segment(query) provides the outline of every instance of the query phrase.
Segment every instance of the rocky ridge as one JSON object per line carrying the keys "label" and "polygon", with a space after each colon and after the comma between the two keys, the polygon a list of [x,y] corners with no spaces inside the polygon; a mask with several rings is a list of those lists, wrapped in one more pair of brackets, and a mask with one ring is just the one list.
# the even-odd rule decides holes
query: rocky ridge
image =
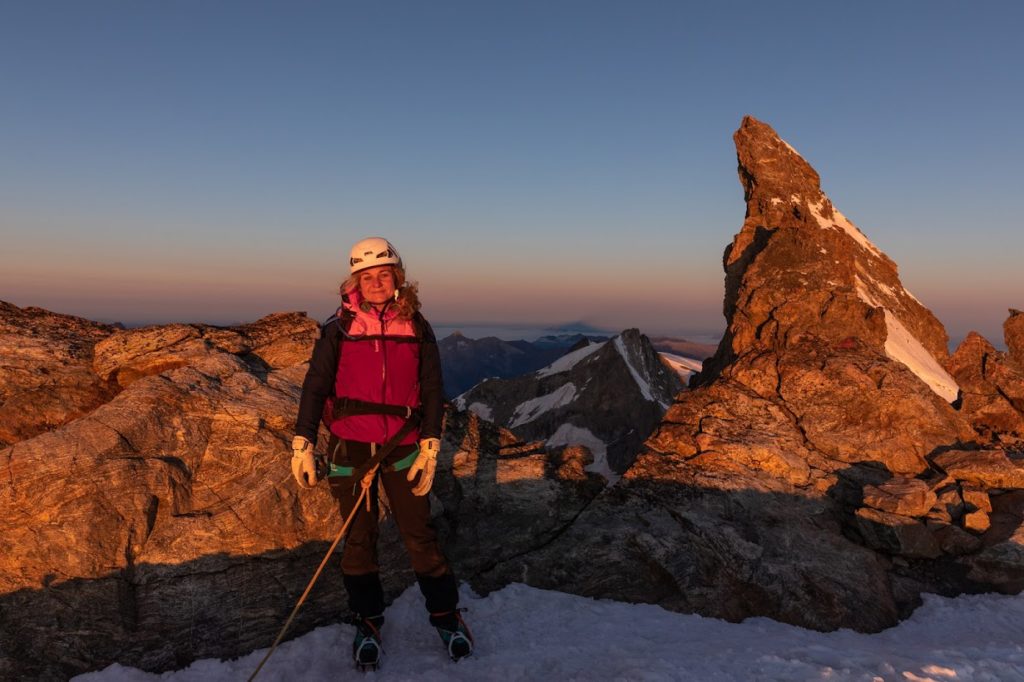
{"label": "rocky ridge", "polygon": [[115,328],[72,316],[54,314],[38,308],[22,308],[0,301],[0,429],[0,448],[60,426],[87,413],[116,395],[119,389],[92,372],[93,351],[95,344],[115,332]]}
{"label": "rocky ridge", "polygon": [[[528,569],[538,585],[593,596],[659,603],[668,608],[731,619],[761,615],[815,629],[853,628],[872,632],[894,624],[919,604],[921,592],[1020,591],[1024,574],[1022,461],[982,436],[959,406],[958,366],[977,368],[978,355],[950,366],[946,334],[937,319],[901,285],[895,264],[830,203],[812,167],[767,125],[747,116],[735,135],[739,175],[747,205],[745,223],[725,252],[727,331],[714,357],[676,400],[619,484],[601,494],[558,540],[524,560],[503,566],[507,580]],[[983,352],[988,361],[1012,365],[1017,340],[1006,357]],[[985,363],[987,382],[997,371]]]}
{"label": "rocky ridge", "polygon": [[997,351],[985,338],[975,332],[970,333],[947,361],[946,366],[962,389],[962,412],[985,443],[1024,453],[1024,313],[1011,308],[1010,315],[1004,323],[1004,337],[1008,350],[1004,352]]}
{"label": "rocky ridge", "polygon": [[578,342],[586,343],[588,338],[580,334],[544,337],[534,342],[522,340],[506,341],[493,337],[474,339],[468,338],[459,332],[455,332],[438,342],[444,378],[445,391],[449,397],[455,397],[487,378],[510,378],[538,370],[556,359]]}
{"label": "rocky ridge", "polygon": [[[302,314],[278,315],[233,329],[183,324],[128,330],[69,323],[67,316],[4,306],[4,326],[18,328],[30,314],[33,338],[49,357],[34,368],[57,396],[83,393],[83,387],[104,386],[85,415],[70,414],[54,429],[19,439],[0,452],[6,477],[0,495],[0,676],[59,678],[119,659],[150,670],[180,665],[203,655],[223,655],[259,646],[296,589],[291,574],[312,570],[336,515],[328,497],[299,495],[289,481],[285,455],[303,371],[318,326]],[[305,629],[335,613],[325,602],[300,617]],[[80,355],[60,355],[69,333],[88,346]],[[13,358],[19,359],[23,329],[3,336]],[[326,580],[323,590],[337,593],[339,580]],[[13,383],[7,374],[0,381],[5,393]],[[23,383],[29,369],[13,378]],[[30,425],[36,415],[23,412]]]}

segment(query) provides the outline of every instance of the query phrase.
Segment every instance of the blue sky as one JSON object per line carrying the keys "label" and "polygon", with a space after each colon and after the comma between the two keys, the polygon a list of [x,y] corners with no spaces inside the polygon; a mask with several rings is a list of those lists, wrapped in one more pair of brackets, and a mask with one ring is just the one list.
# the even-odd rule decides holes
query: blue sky
{"label": "blue sky", "polygon": [[1011,2],[719,3],[653,2],[43,2],[0,7],[0,299],[111,321],[246,321],[274,311],[304,310],[321,319],[331,313],[350,244],[371,233],[387,236],[400,248],[435,324],[587,322],[616,329],[634,325],[652,333],[707,334],[723,329],[721,252],[742,223],[744,209],[731,136],[745,113],[768,122],[814,165],[835,204],[900,265],[904,284],[939,316],[954,339],[974,328],[999,343],[1007,307],[1024,307],[1024,233],[1016,204],[1024,139],[1020,126],[1024,51],[1016,45],[1024,11]]}

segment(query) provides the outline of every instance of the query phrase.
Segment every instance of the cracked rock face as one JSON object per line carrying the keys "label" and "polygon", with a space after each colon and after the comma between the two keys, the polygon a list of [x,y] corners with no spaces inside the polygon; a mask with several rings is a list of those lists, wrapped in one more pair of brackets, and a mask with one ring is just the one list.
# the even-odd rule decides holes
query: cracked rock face
{"label": "cracked rock face", "polygon": [[[155,671],[184,667],[197,658],[238,656],[271,643],[341,525],[336,505],[324,484],[311,491],[298,491],[291,475],[288,449],[306,365],[319,326],[303,314],[274,314],[251,324],[228,328],[180,324],[122,330],[60,315],[2,304],[0,311],[0,397],[11,444],[0,451],[0,679],[59,679],[116,662]],[[501,586],[489,572],[492,566],[556,538],[605,484],[601,478],[582,470],[590,455],[576,447],[553,455],[465,414],[451,416],[441,453],[434,497],[439,527],[458,575],[483,589]],[[290,629],[293,636],[340,619],[347,611],[335,558]],[[384,522],[380,546],[385,592],[394,597],[415,580],[392,521]],[[58,398],[52,403],[37,397],[28,403],[18,397],[48,391]],[[68,408],[66,397],[87,396]],[[49,412],[51,404],[66,405],[62,412]]]}
{"label": "cracked rock face", "polygon": [[[150,669],[178,667],[197,657],[234,655],[263,645],[316,564],[337,520],[329,494],[299,495],[291,481],[287,451],[304,365],[318,326],[304,315],[290,314],[227,330],[185,325],[124,331],[63,316],[5,305],[0,312],[0,346],[4,353],[3,391],[16,384],[31,393],[50,392],[58,404],[69,402],[77,408],[54,416],[46,400],[31,403],[1,454],[0,518],[0,677],[58,679],[115,661]],[[336,598],[320,600],[301,616],[300,630],[337,615],[339,582],[335,576],[324,581],[323,592]],[[13,407],[8,392],[2,410]]]}
{"label": "cracked rock face", "polygon": [[116,331],[112,326],[94,323],[77,317],[56,314],[37,308],[22,308],[0,301],[0,448],[60,426],[86,413],[111,399],[121,389],[90,370],[95,346]]}
{"label": "cracked rock face", "polygon": [[[961,388],[947,370],[947,335],[938,320],[901,285],[895,264],[830,203],[812,167],[767,125],[748,116],[734,136],[746,206],[746,219],[724,256],[727,331],[716,354],[674,403],[622,480],[591,503],[568,530],[541,551],[500,568],[509,577],[524,575],[537,585],[591,596],[652,602],[668,608],[736,620],[760,615],[810,628],[874,631],[893,625],[919,604],[921,591],[951,594],[981,590],[1018,591],[1024,568],[1012,546],[1023,508],[1019,497],[1002,489],[982,490],[992,501],[991,520],[973,489],[978,473],[947,456],[948,473],[933,459],[946,451],[979,449],[978,433],[954,406]],[[1021,463],[1004,458],[986,467],[1003,484],[1012,483]]]}
{"label": "cracked rock face", "polygon": [[1011,314],[1004,324],[1004,334],[1009,352],[999,352],[980,334],[971,331],[947,362],[947,367],[962,388],[962,411],[984,442],[1024,453],[1024,314],[1011,309]]}
{"label": "cracked rock face", "polygon": [[434,491],[440,503],[441,512],[436,519],[449,560],[454,563],[461,579],[469,580],[477,591],[487,591],[505,586],[509,581],[498,567],[517,560],[549,544],[563,533],[606,485],[603,477],[584,470],[593,456],[583,448],[567,447],[556,453],[545,450],[542,442],[523,443],[510,431],[500,428],[470,412],[450,412],[439,464],[441,473],[436,480]]}

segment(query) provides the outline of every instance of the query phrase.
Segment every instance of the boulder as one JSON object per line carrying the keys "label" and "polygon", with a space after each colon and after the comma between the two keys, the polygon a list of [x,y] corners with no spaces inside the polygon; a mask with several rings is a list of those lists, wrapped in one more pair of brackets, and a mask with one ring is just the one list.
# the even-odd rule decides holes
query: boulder
{"label": "boulder", "polygon": [[964,514],[965,506],[958,486],[954,483],[936,491],[937,499],[935,505],[928,511],[928,519],[946,524],[952,524],[958,522]]}
{"label": "boulder", "polygon": [[[333,536],[338,523],[336,506],[324,488],[300,494],[290,476],[288,449],[303,366],[257,376],[239,356],[213,353],[189,359],[192,363],[135,380],[110,401],[71,422],[0,451],[9,479],[0,501],[0,670],[17,678],[62,678],[117,662],[156,671],[180,667],[197,658],[233,656],[269,644]],[[296,633],[335,619],[342,610],[339,577],[332,572],[295,621]]]}
{"label": "boulder", "polygon": [[931,461],[957,480],[977,485],[984,489],[996,488],[1003,489],[1024,488],[1024,464],[1011,460],[1003,450],[949,450],[933,457]]}
{"label": "boulder", "polygon": [[93,369],[104,380],[114,379],[121,387],[126,387],[138,379],[187,365],[191,360],[209,356],[215,352],[201,339],[201,333],[196,327],[182,324],[118,331],[96,345]]}
{"label": "boulder", "polygon": [[1009,316],[1004,323],[1004,337],[1009,353],[1019,367],[1024,367],[1024,313],[1019,310],[1010,308],[1009,312]]}
{"label": "boulder", "polygon": [[963,524],[965,529],[979,533],[982,533],[989,529],[991,524],[988,512],[980,511],[969,512],[964,515]]}
{"label": "boulder", "polygon": [[987,513],[993,510],[990,497],[987,491],[983,488],[979,486],[966,483],[961,486],[961,496],[966,506],[968,512],[982,511]]}
{"label": "boulder", "polygon": [[942,552],[939,542],[925,523],[905,516],[869,508],[863,508],[856,511],[857,527],[869,547],[908,558],[929,559],[939,557]]}
{"label": "boulder", "polygon": [[977,552],[982,547],[982,541],[978,536],[968,532],[955,525],[944,525],[936,530],[934,534],[943,553],[953,556],[960,556]]}
{"label": "boulder", "polygon": [[[1009,354],[997,351],[988,341],[975,332],[971,332],[958,347],[948,361],[946,366],[962,388],[962,413],[970,420],[971,424],[984,441],[995,445],[1020,448],[1024,443],[1024,361],[1016,360]],[[1006,323],[1007,339],[1012,338],[1012,316]]]}
{"label": "boulder", "polygon": [[1017,594],[1024,590],[1024,522],[1019,522],[1010,535],[1004,539],[994,542],[975,554],[971,554],[960,558],[960,562],[969,568],[968,578],[1005,594]]}
{"label": "boulder", "polygon": [[925,516],[938,500],[937,495],[931,490],[925,481],[917,479],[897,478],[875,486],[869,485],[864,487],[863,503],[873,509],[909,517]]}

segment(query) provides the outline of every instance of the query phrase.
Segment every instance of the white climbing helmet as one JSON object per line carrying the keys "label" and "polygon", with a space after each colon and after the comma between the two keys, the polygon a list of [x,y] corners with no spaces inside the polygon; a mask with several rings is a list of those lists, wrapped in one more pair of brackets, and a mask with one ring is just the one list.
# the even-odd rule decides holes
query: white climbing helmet
{"label": "white climbing helmet", "polygon": [[357,242],[351,249],[349,262],[351,274],[373,267],[383,265],[393,265],[402,268],[402,261],[400,255],[392,244],[386,239],[379,237],[368,237]]}

